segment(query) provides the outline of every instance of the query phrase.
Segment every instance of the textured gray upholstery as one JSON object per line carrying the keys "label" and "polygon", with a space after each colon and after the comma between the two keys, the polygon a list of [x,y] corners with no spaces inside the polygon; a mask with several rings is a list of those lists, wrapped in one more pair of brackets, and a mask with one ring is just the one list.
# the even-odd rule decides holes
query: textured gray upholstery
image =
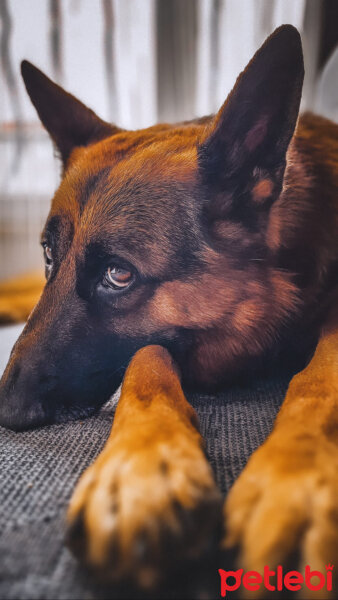
{"label": "textured gray upholstery", "polygon": [[[63,525],[66,506],[78,477],[97,455],[102,447],[109,433],[117,400],[117,395],[103,407],[99,415],[81,422],[77,421],[62,425],[50,426],[29,432],[15,433],[0,428],[1,469],[0,474],[0,599],[55,599],[124,597],[121,591],[102,589],[96,586],[80,568],[63,544]],[[234,387],[216,395],[193,395],[190,399],[199,416],[201,429],[207,441],[207,450],[223,493],[227,491],[244,466],[249,456],[264,440],[270,430],[289,381],[285,379],[259,381],[249,387]],[[0,329],[0,370],[4,366],[10,349],[19,331],[16,327]],[[181,597],[177,591],[172,597]],[[215,571],[221,565],[215,565]]]}

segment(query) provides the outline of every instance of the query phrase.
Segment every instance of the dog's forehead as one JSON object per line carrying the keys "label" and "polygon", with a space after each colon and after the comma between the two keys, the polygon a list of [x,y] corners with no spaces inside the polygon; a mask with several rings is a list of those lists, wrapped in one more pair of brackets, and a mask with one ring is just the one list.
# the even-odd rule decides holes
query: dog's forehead
{"label": "dog's forehead", "polygon": [[149,134],[129,139],[127,135],[121,143],[121,136],[116,136],[104,143],[91,150],[94,155],[100,150],[101,160],[105,156],[105,163],[111,166],[110,178],[112,187],[120,193],[125,189],[131,190],[133,186],[139,191],[141,186],[155,191],[161,189],[163,194],[171,193],[183,186],[187,188],[195,182],[197,166],[197,154],[196,135],[184,134],[184,130],[174,130],[169,133],[162,132],[153,136]]}
{"label": "dog's forehead", "polygon": [[127,141],[127,136],[119,144],[112,138],[80,151],[75,156],[54,198],[51,214],[64,214],[74,224],[74,236],[80,238],[82,247],[102,239],[111,242],[116,250],[128,248],[131,253],[135,249],[146,248],[148,255],[154,254],[159,261],[162,251],[163,259],[169,259],[181,245],[180,238],[187,236],[187,231],[193,229],[194,212],[191,208],[195,202],[196,187],[196,138],[185,139],[180,135],[166,139],[156,138],[148,143],[140,141],[131,149],[131,140]]}
{"label": "dog's forehead", "polygon": [[70,213],[74,220],[80,218],[116,218],[119,213],[128,214],[132,218],[140,211],[143,215],[165,204],[167,208],[183,200],[193,192],[196,183],[197,161],[196,143],[198,130],[194,128],[166,130],[164,125],[164,131],[152,133],[153,129],[137,132],[126,132],[112,137],[86,148],[79,148],[74,151],[69,168],[54,199],[53,206],[56,210],[61,209]]}

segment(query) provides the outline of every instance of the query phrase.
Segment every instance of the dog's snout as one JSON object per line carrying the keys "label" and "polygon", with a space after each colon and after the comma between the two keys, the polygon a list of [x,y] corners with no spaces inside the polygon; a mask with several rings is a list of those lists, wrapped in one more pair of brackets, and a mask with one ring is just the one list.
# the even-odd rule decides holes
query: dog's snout
{"label": "dog's snout", "polygon": [[18,380],[21,372],[21,369],[20,364],[15,364],[12,370],[12,372],[10,378],[8,378],[8,380],[12,386],[14,386]]}
{"label": "dog's snout", "polygon": [[52,392],[57,388],[59,381],[59,376],[51,374],[45,373],[46,374],[41,374],[38,378],[38,384],[42,392]]}
{"label": "dog's snout", "polygon": [[122,343],[118,344],[109,336],[97,336],[95,329],[87,327],[89,317],[86,303],[79,299],[73,290],[63,290],[62,298],[53,285],[46,288],[37,306],[13,349],[6,369],[0,383],[0,425],[17,431],[47,424],[64,422],[70,419],[83,418],[96,412],[116,389],[122,378],[123,372],[122,365],[126,364],[130,356],[129,351]]}
{"label": "dog's snout", "polygon": [[14,363],[9,365],[1,381],[0,388],[0,425],[7,428],[17,431],[37,426],[46,421],[46,412],[42,404],[37,397],[37,390],[40,395],[50,393],[56,388],[58,377],[48,373],[39,373],[37,365],[32,362],[26,362],[14,361]]}

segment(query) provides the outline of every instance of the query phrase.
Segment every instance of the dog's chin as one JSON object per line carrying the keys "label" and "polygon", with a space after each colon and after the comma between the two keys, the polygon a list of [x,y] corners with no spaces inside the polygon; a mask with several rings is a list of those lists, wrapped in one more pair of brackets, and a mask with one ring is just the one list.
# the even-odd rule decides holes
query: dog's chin
{"label": "dog's chin", "polygon": [[0,420],[0,426],[15,432],[20,432],[54,424],[59,424],[80,419],[84,419],[93,415],[98,412],[104,403],[86,406],[79,406],[75,405],[71,407],[58,407],[54,412],[45,411],[41,405],[36,405],[28,411],[18,411],[11,409],[1,411]]}
{"label": "dog's chin", "polygon": [[52,412],[46,411],[40,405],[23,414],[19,414],[15,411],[11,410],[2,413],[0,417],[0,426],[15,432],[21,432],[55,424],[60,424],[77,420],[82,420],[97,414],[105,403],[103,400],[102,403],[97,403],[85,406],[81,405],[64,406],[60,406]]}
{"label": "dog's chin", "polygon": [[43,409],[40,405],[38,405],[31,408],[27,411],[17,410],[11,406],[1,407],[0,418],[0,426],[11,431],[18,432],[36,428],[46,423],[46,415]]}
{"label": "dog's chin", "polygon": [[34,429],[49,425],[66,423],[66,422],[85,419],[98,413],[102,407],[113,395],[121,382],[120,379],[111,381],[109,387],[94,391],[85,390],[76,398],[67,395],[61,391],[53,393],[46,398],[33,400],[31,397],[20,398],[20,395],[9,402],[2,402],[0,406],[0,426],[13,431],[18,432]]}

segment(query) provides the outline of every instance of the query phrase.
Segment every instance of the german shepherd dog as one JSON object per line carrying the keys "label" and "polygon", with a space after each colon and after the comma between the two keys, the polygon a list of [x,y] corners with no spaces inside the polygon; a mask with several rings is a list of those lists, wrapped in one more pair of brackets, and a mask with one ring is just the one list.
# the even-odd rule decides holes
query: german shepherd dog
{"label": "german shepherd dog", "polygon": [[112,432],[101,455],[82,477],[71,500],[68,515],[70,545],[86,563],[112,579],[129,577],[140,585],[152,585],[175,562],[202,555],[219,525],[222,501],[205,454],[195,412],[184,397],[181,385],[208,389],[229,383],[272,362],[279,367],[319,343],[308,366],[293,378],[271,436],[252,457],[225,501],[223,545],[240,547],[239,566],[261,572],[264,566],[282,564],[296,551],[301,564],[324,570],[327,563],[338,563],[338,326],[337,303],[338,245],[338,126],[308,113],[298,119],[303,77],[303,62],[300,35],[292,26],[284,25],[275,31],[253,57],[217,115],[174,125],[159,125],[138,131],[126,131],[101,120],[94,113],[25,60],[21,70],[29,96],[61,156],[64,171],[41,238],[45,259],[46,286],[13,350],[1,383],[1,424],[16,431],[90,414],[103,405],[124,378]]}

